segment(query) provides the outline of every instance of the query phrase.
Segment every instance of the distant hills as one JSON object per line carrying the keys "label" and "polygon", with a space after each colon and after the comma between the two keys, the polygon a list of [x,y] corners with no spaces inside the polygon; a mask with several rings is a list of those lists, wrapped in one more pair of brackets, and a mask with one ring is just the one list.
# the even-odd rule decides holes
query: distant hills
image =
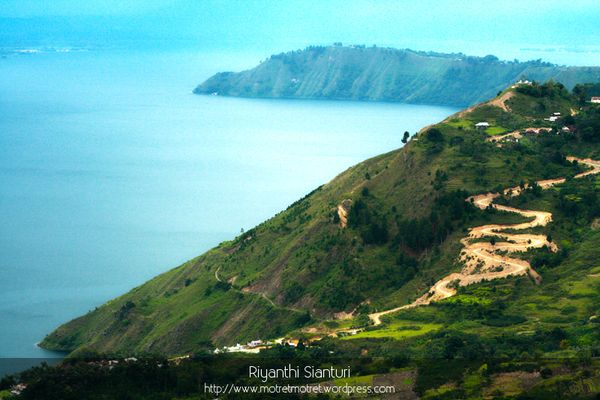
{"label": "distant hills", "polygon": [[570,89],[577,83],[600,82],[600,67],[579,67],[559,66],[538,60],[525,62],[503,61],[492,55],[481,57],[468,56],[461,53],[452,54],[374,47],[333,45],[335,46],[311,46],[306,49],[273,55],[268,59],[252,69],[240,72],[220,72],[195,88],[194,93],[239,97],[262,98],[321,99],[401,102],[458,106],[467,106],[493,97],[507,86],[521,78],[538,81],[557,80]]}

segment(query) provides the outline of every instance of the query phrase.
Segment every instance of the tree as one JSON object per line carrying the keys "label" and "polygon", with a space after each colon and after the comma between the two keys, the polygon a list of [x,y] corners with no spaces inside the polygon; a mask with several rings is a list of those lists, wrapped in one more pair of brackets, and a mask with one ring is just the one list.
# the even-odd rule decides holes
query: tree
{"label": "tree", "polygon": [[438,143],[443,142],[444,138],[443,135],[440,130],[436,129],[437,128],[432,128],[427,131],[426,136],[427,140],[434,143]]}
{"label": "tree", "polygon": [[584,104],[586,102],[587,98],[587,90],[586,86],[581,84],[576,84],[572,91],[572,92],[575,97],[580,104]]}
{"label": "tree", "polygon": [[409,132],[407,131],[405,131],[403,136],[402,143],[406,144],[407,143],[410,136]]}

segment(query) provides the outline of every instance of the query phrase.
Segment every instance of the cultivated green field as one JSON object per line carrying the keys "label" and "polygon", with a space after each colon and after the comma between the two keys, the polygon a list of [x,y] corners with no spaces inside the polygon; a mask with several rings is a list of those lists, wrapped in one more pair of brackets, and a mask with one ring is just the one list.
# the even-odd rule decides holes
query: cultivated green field
{"label": "cultivated green field", "polygon": [[442,327],[442,324],[416,324],[410,321],[394,321],[384,325],[380,328],[361,332],[355,335],[345,336],[341,339],[348,340],[370,338],[390,338],[400,340],[429,333]]}

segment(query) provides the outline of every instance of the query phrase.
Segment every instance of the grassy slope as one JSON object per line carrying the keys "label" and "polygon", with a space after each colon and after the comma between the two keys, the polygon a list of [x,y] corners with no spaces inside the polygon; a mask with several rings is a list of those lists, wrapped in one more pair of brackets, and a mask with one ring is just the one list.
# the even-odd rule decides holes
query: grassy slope
{"label": "grassy slope", "polygon": [[[465,114],[454,116],[435,126],[443,135],[443,143],[432,143],[422,134],[404,148],[370,159],[351,168],[265,223],[187,263],[155,278],[147,283],[87,314],[60,327],[43,341],[43,347],[73,351],[88,348],[100,351],[133,353],[146,352],[180,354],[244,340],[276,337],[310,323],[307,310],[314,319],[327,319],[336,311],[349,311],[367,299],[371,309],[381,309],[406,303],[424,292],[433,281],[459,266],[455,262],[460,250],[459,241],[466,227],[491,221],[513,221],[515,216],[475,211],[454,223],[445,239],[424,249],[411,249],[396,240],[401,220],[429,217],[436,198],[459,189],[474,193],[517,184],[521,181],[561,176],[571,173],[574,167],[549,161],[548,150],[534,140],[526,141],[525,145],[500,148],[485,141],[487,134],[472,130],[473,123],[483,119],[511,130],[529,126],[537,120],[527,110],[543,107],[567,112],[572,106],[569,98],[534,98],[519,94],[510,101],[521,112],[508,113],[490,105],[483,105]],[[333,217],[334,208],[345,199],[363,200],[376,217],[384,220],[390,235],[386,243],[366,244],[361,233],[362,226],[341,229]],[[598,156],[598,148],[576,142],[570,143],[569,152],[581,156]],[[397,261],[400,255],[418,259],[417,272],[406,280],[397,279],[408,267],[404,261]],[[436,171],[444,171],[445,179],[436,179]]]}
{"label": "grassy slope", "polygon": [[465,106],[491,98],[508,85],[523,76],[541,81],[555,79],[570,87],[578,83],[600,81],[600,68],[576,67],[565,67],[536,63],[524,63],[502,62],[494,58],[481,58],[462,55],[433,54],[385,48],[313,47],[305,50],[276,55],[252,69],[238,73],[219,73],[197,87],[194,92],[208,94],[216,92],[221,95],[248,97],[287,98],[322,98],[380,101],[388,101]]}

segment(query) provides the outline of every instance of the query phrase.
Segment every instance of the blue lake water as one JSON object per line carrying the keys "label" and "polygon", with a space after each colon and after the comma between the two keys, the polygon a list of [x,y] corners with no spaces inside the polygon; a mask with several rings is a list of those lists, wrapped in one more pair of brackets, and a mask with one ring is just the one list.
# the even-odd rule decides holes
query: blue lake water
{"label": "blue lake water", "polygon": [[415,131],[456,111],[447,107],[376,103],[254,100],[192,95],[194,86],[218,70],[250,67],[259,60],[188,52],[138,53],[94,51],[77,53],[43,53],[0,58],[0,357],[50,357],[54,355],[34,346],[53,328],[162,272],[263,221],[319,185],[363,159],[400,147],[404,130]]}

